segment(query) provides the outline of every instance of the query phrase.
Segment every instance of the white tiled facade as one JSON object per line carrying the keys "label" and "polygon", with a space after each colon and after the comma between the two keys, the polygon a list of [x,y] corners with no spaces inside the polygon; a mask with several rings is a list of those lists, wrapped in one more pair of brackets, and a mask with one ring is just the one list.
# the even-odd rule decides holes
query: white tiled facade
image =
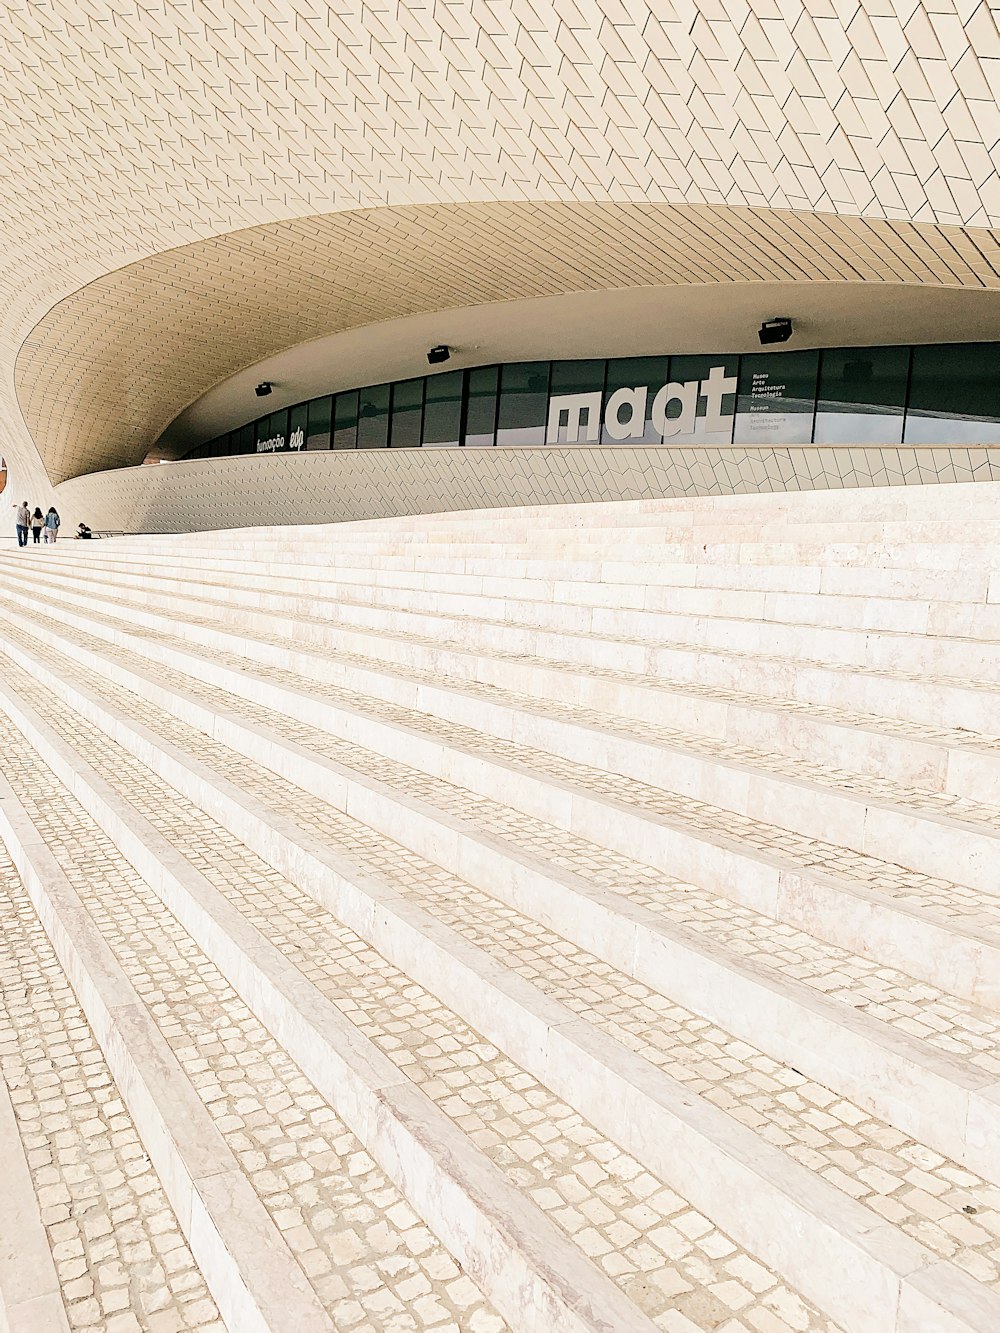
{"label": "white tiled facade", "polygon": [[304,339],[434,309],[629,285],[719,284],[755,282],[915,284],[989,294],[1000,289],[998,160],[1000,52],[996,9],[986,1],[722,0],[710,3],[481,3],[336,7],[310,0],[115,8],[101,1],[61,0],[53,6],[8,5],[2,39],[5,109],[0,136],[8,183],[0,207],[5,252],[0,284],[0,444],[14,483],[42,496],[51,481],[138,461],[177,412],[227,374]]}

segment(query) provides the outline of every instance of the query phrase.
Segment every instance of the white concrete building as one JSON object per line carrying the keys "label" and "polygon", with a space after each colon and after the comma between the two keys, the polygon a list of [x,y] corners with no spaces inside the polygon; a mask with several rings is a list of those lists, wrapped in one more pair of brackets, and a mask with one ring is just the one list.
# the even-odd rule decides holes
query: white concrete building
{"label": "white concrete building", "polygon": [[[135,9],[60,0],[48,9],[11,5],[4,34],[5,110],[0,137],[9,185],[0,204],[6,258],[0,276],[0,430],[11,486],[40,499],[54,485],[64,510],[106,527],[144,528],[347,517],[437,506],[997,477],[998,181],[1000,38],[990,1],[857,4],[815,0],[745,4],[403,4],[386,10],[289,1]],[[544,430],[559,375],[593,394],[636,379],[622,358],[643,358],[650,389],[703,376],[711,364],[673,369],[665,359],[707,355],[739,381],[715,438],[654,428],[569,448]],[[436,446],[414,456],[361,457],[348,429],[331,442],[323,411],[349,419],[352,409],[374,423],[369,445]],[[236,450],[238,461],[92,477],[149,460]],[[790,316],[794,333],[779,355],[753,361],[760,323]],[[452,350],[433,378],[465,372],[437,391],[459,413],[456,424],[435,400],[425,352],[440,344]],[[494,450],[441,452],[470,437]],[[300,429],[308,459],[284,457]]]}
{"label": "white concrete building", "polygon": [[[3,498],[62,510],[62,541],[0,544],[0,1333],[998,1333],[1000,1321],[1000,284],[996,11],[978,0],[578,0],[356,5],[350,0],[171,0],[158,4],[16,0],[1,23],[0,414]],[[119,535],[66,542],[78,518]]]}

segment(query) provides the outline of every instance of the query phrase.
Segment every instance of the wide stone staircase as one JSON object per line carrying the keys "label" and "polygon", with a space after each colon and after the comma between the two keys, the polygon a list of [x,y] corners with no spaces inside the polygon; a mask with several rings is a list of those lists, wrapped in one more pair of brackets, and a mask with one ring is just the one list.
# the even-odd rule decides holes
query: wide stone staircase
{"label": "wide stone staircase", "polygon": [[976,485],[488,511],[347,525],[70,543],[0,553],[0,1330],[4,1333],[383,1330],[542,1333],[768,1333],[839,1329],[851,1333],[997,1333],[1000,1303],[1000,487]]}

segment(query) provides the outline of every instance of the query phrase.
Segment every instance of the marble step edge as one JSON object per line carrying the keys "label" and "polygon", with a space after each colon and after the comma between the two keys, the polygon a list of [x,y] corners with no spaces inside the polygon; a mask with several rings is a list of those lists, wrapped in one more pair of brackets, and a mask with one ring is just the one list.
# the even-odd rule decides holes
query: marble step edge
{"label": "marble step edge", "polygon": [[[667,872],[681,874],[730,899],[854,952],[867,954],[973,1002],[993,1007],[1000,999],[997,940],[986,931],[963,928],[958,921],[936,921],[905,901],[898,902],[834,872],[799,867],[728,838],[639,814],[611,798],[595,798],[549,779],[531,781],[505,762],[494,762],[487,777],[482,777],[483,757],[474,754],[464,780],[490,797],[498,794],[497,775],[511,775],[502,798],[530,815],[549,805],[554,788],[559,805],[546,811],[548,820],[559,823],[560,789],[576,801],[576,821],[590,837],[601,827],[607,840],[626,855],[633,851],[633,837],[649,847],[651,834],[660,833],[658,864]],[[336,733],[330,718],[354,713],[349,707],[319,700],[314,695],[225,666],[191,649],[177,650],[122,629],[115,631],[63,610],[56,619],[141,658],[172,667],[268,708]],[[49,637],[82,661],[85,657],[102,672],[129,685],[130,672],[85,645]],[[396,758],[412,764],[420,760],[411,737],[396,745]],[[381,736],[408,735],[393,724],[371,721]],[[353,736],[355,743],[387,751],[387,744]],[[37,637],[51,634],[36,621],[31,630]],[[424,761],[424,771],[442,771]],[[442,747],[431,740],[432,754]]]}
{"label": "marble step edge", "polygon": [[[667,611],[609,611],[597,607],[591,629],[570,629],[495,619],[472,614],[455,617],[442,612],[402,608],[385,608],[345,599],[330,604],[328,616],[320,619],[264,609],[213,603],[189,593],[147,590],[104,579],[87,569],[71,579],[48,572],[39,580],[62,586],[112,587],[137,605],[164,605],[178,608],[221,606],[231,620],[240,620],[292,636],[307,631],[318,641],[337,631],[343,624],[411,629],[445,640],[454,626],[465,641],[487,652],[494,648],[539,656],[554,648],[588,660],[627,648],[644,659],[682,645],[696,651],[720,651],[735,636],[745,653],[778,655],[793,664],[822,659],[861,669],[901,663],[915,672],[935,670],[973,680],[990,691],[1000,683],[1000,640],[958,638],[951,636],[861,628],[845,628]],[[23,579],[30,571],[17,570]]]}
{"label": "marble step edge", "polygon": [[[710,560],[700,551],[685,562],[656,563],[638,558],[632,563],[611,560],[587,564],[526,559],[505,564],[506,574],[501,575],[494,560],[450,561],[412,555],[355,557],[342,553],[326,564],[313,564],[299,557],[281,562],[204,555],[142,556],[122,549],[117,555],[68,557],[62,545],[46,552],[45,560],[71,570],[86,566],[112,571],[145,572],[166,577],[175,569],[198,574],[210,582],[224,584],[235,576],[269,580],[279,592],[286,584],[306,589],[327,587],[334,575],[347,584],[376,582],[385,587],[438,589],[452,592],[501,594],[506,584],[514,582],[527,598],[574,597],[581,601],[645,606],[647,593],[661,597],[676,589],[714,591],[761,591],[780,594],[905,600],[911,597],[947,606],[995,605],[1000,599],[1000,573],[967,569],[948,571],[857,565],[751,563],[735,551],[729,561]],[[19,558],[12,550],[4,558],[7,564]]]}
{"label": "marble step edge", "polygon": [[[425,670],[561,702],[572,687],[577,705],[642,721],[659,721],[668,700],[683,722],[701,716],[714,704],[716,710],[742,706],[760,713],[761,704],[739,705],[712,700],[695,692],[696,681],[661,680],[632,671],[588,671],[580,664],[546,658],[529,661],[499,654],[486,655],[457,643],[438,645],[410,636],[360,629],[341,629],[338,647],[387,670]],[[995,720],[1000,732],[1000,698],[993,692],[859,673],[829,672],[822,666],[796,668],[787,683],[774,662],[762,663],[712,653],[721,673],[728,665],[744,686],[754,674],[759,688],[770,689],[776,705],[764,715],[794,718],[799,713],[780,709],[782,682],[787,684],[801,710],[810,708],[810,694],[819,696],[813,706],[822,707],[828,693],[840,694],[836,706],[849,712],[859,688],[877,696],[862,699],[868,710],[880,704],[889,721],[891,707],[911,726],[911,715],[924,722],[936,696],[946,717],[940,720],[952,730],[965,726],[974,737],[979,723]],[[41,588],[70,606],[99,610],[108,617],[131,621],[207,647],[222,645],[267,665],[287,668],[290,662],[305,677],[335,684],[338,674],[336,654],[326,654],[313,645],[267,641],[221,623],[210,625],[128,605],[111,597],[84,596],[71,587]],[[997,757],[969,746],[948,749],[947,790],[976,799],[998,786]],[[707,666],[709,655],[679,649],[677,655],[690,673]],[[40,580],[18,583],[28,597]],[[808,689],[802,683],[816,679]]]}
{"label": "marble step edge", "polygon": [[[450,670],[464,660],[466,678],[547,701],[565,703],[622,718],[666,726],[757,749],[765,736],[773,749],[791,759],[803,758],[803,746],[831,766],[980,801],[1000,800],[1000,756],[950,738],[901,736],[872,725],[879,719],[864,713],[856,723],[808,715],[808,702],[793,710],[767,704],[765,696],[746,703],[737,699],[714,699],[679,682],[634,676],[631,680],[619,673],[598,675],[542,658],[530,663],[497,655],[487,660],[456,645],[448,646]],[[419,671],[418,664],[379,659],[364,653],[367,688],[400,704],[404,667]],[[324,655],[328,681],[363,669]],[[109,615],[117,614],[117,603],[102,598]],[[411,689],[426,695],[430,687],[415,681]],[[459,690],[464,680],[460,673],[449,690]],[[447,696],[443,684],[436,696],[440,702]],[[183,632],[176,619],[171,617],[175,633]],[[37,580],[23,586],[35,588]]]}
{"label": "marble step edge", "polygon": [[[200,871],[189,863],[5,682],[0,682],[0,708],[132,865],[331,1106],[502,1315],[521,1333],[610,1333],[627,1327],[637,1333],[654,1333],[654,1326],[592,1262],[501,1173],[422,1092],[215,889]],[[283,1285],[271,1283],[274,1296],[281,1297]],[[235,1323],[233,1333],[257,1327]]]}
{"label": "marble step edge", "polygon": [[0,834],[102,1051],[195,1260],[228,1328],[252,1333],[332,1333],[333,1326],[302,1271],[145,1006],[9,784],[0,775]]}
{"label": "marble step edge", "polygon": [[[695,932],[662,921],[656,914],[616,893],[597,890],[574,875],[429,807],[415,797],[404,797],[289,742],[283,742],[232,714],[222,714],[158,686],[150,677],[144,686],[169,713],[209,734],[221,744],[304,787],[314,795],[455,874],[662,993],[776,1056],[991,1180],[1000,1180],[1000,1095],[991,1077],[839,1002],[742,959]],[[54,682],[62,696],[78,712],[216,818],[208,804],[219,783],[193,756],[180,754],[148,728],[115,712],[98,696],[7,644],[2,651],[45,683]]]}
{"label": "marble step edge", "polygon": [[[786,540],[800,533],[808,537],[829,530],[857,543],[898,540],[902,537],[942,544],[975,546],[980,535],[984,542],[995,542],[1000,531],[1000,519],[989,513],[973,513],[971,517],[918,515],[880,518],[870,515],[779,516],[761,511],[719,518],[718,512],[694,513],[687,522],[668,514],[648,516],[645,522],[629,522],[630,516],[609,515],[609,523],[576,523],[559,527],[536,523],[532,517],[512,520],[487,516],[480,524],[471,513],[466,525],[444,521],[437,515],[420,515],[424,522],[402,529],[389,527],[360,530],[352,524],[290,524],[288,528],[228,529],[218,541],[248,539],[256,543],[278,546],[304,538],[316,541],[335,533],[339,542],[363,545],[373,542],[419,540],[429,544],[483,546],[520,544],[527,538],[538,544],[567,544],[575,540],[594,545],[605,534],[609,539],[636,538],[649,544],[678,539],[711,540],[717,533],[723,539],[752,540],[756,534],[780,533]],[[211,546],[202,533],[194,533],[194,540]]]}
{"label": "marble step edge", "polygon": [[[406,660],[414,645],[437,657],[471,656],[476,664],[500,657],[507,660],[531,657],[552,665],[657,678],[665,674],[675,683],[684,684],[684,671],[699,678],[734,676],[740,685],[766,693],[791,692],[799,702],[824,701],[833,693],[840,707],[856,706],[855,695],[861,691],[867,711],[924,723],[936,700],[940,726],[1000,735],[1000,692],[988,682],[962,683],[957,678],[941,680],[914,672],[906,676],[873,666],[829,665],[825,663],[703,645],[650,644],[554,634],[532,633],[532,639],[517,652],[491,644],[480,646],[467,643],[468,622],[453,622],[455,639],[430,640],[394,625],[386,626],[369,611],[367,625],[348,622],[305,622],[279,618],[273,613],[230,612],[228,624],[219,619],[212,632],[228,633],[235,642],[249,642],[268,631],[292,645],[295,640],[316,650],[360,642],[381,646],[386,660]],[[113,584],[111,593],[83,595],[75,590],[88,585],[86,579],[44,579],[16,571],[7,581],[22,588],[45,587],[80,605],[127,606],[133,619],[166,624],[174,634],[195,636],[207,632],[197,619],[185,619],[180,608],[172,614],[146,609],[175,601],[212,610],[191,598],[147,597],[141,603]],[[567,646],[578,649],[575,655],[567,655]],[[253,623],[264,619],[263,629]]]}
{"label": "marble step edge", "polygon": [[[0,1208],[0,1333],[70,1333],[70,1326],[61,1295],[61,1287],[53,1260],[8,1089],[0,1072],[0,1161],[3,1165],[3,1202]],[[0,804],[4,796],[0,788]]]}
{"label": "marble step edge", "polygon": [[90,551],[82,558],[71,548],[60,545],[46,552],[46,562],[73,569],[85,564],[111,571],[142,572],[164,577],[176,569],[223,584],[237,577],[251,587],[256,579],[268,580],[278,592],[288,587],[318,589],[328,586],[332,577],[350,584],[373,582],[393,588],[438,588],[453,592],[501,594],[507,584],[514,583],[526,597],[546,599],[555,595],[604,596],[618,604],[624,601],[641,607],[646,586],[661,594],[677,589],[768,591],[774,593],[903,599],[911,597],[943,604],[986,604],[991,575],[986,571],[938,572],[923,570],[904,571],[868,566],[847,567],[805,563],[769,565],[694,561],[657,564],[642,561],[628,567],[617,561],[595,566],[549,562],[519,563],[505,575],[493,562],[454,562],[414,557],[355,557],[348,551],[340,552],[335,563],[311,564],[305,559],[274,561],[230,558],[220,554],[194,556],[181,547],[173,556],[132,554],[127,548]]}
{"label": "marble step edge", "polygon": [[[557,588],[536,582],[527,586],[516,578],[490,580],[501,587],[487,588],[481,576],[469,588],[437,586],[425,576],[412,582],[372,578],[371,568],[358,568],[358,579],[346,579],[341,565],[332,567],[326,579],[306,580],[283,573],[280,577],[234,569],[224,580],[209,579],[203,566],[176,563],[163,572],[135,568],[135,564],[104,562],[99,568],[124,586],[198,589],[206,600],[230,599],[246,607],[315,616],[317,604],[335,603],[344,598],[368,605],[391,606],[421,598],[434,602],[428,609],[443,612],[474,602],[491,607],[491,619],[520,621],[558,610],[568,623],[573,617],[603,611],[661,612],[678,610],[711,616],[716,614],[805,625],[835,624],[837,628],[878,629],[989,640],[989,634],[977,632],[976,618],[988,613],[998,617],[996,637],[1000,637],[1000,607],[987,605],[985,598],[947,601],[930,596],[880,594],[867,591],[849,594],[817,590],[694,585],[649,588],[634,584],[560,581]],[[46,556],[46,569],[77,570],[77,562]]]}
{"label": "marble step edge", "polygon": [[[818,759],[834,766],[863,773],[933,790],[989,802],[993,791],[1000,803],[1000,748],[995,755],[961,745],[960,737],[908,737],[877,729],[868,713],[846,721],[768,706],[766,701],[717,700],[684,688],[684,683],[638,677],[631,681],[609,676],[599,678],[538,659],[528,667],[519,661],[497,657],[490,662],[495,688],[504,688],[499,677],[513,677],[507,687],[516,693],[533,694],[540,700],[566,701],[569,683],[585,696],[576,705],[606,713],[610,723],[617,717],[671,726],[717,740],[758,749],[764,733],[775,750],[790,758],[803,758],[798,732],[808,732],[808,749],[813,754],[817,744],[830,746]],[[431,693],[431,686],[404,676],[371,656],[365,668],[367,687],[406,707],[408,697],[400,697],[401,682],[410,680],[415,692]],[[844,761],[843,743],[859,736],[873,751],[871,758],[852,744],[852,760]],[[592,700],[596,689],[612,695],[612,700]],[[782,732],[786,726],[797,733],[786,742]],[[442,688],[434,694],[441,703],[447,692]]]}
{"label": "marble step edge", "polygon": [[[113,714],[104,716],[108,736],[122,744],[131,729],[135,745],[154,772],[187,795],[242,840],[422,984],[427,986],[583,1114],[710,1215],[749,1249],[762,1254],[811,1300],[854,1331],[916,1331],[941,1318],[957,1333],[978,1333],[982,1318],[1000,1317],[1000,1298],[804,1168],[616,1042],[515,976],[449,929],[313,839],[305,841],[266,816],[231,783],[215,779],[188,760],[175,758],[146,728],[117,728]],[[647,1326],[633,1318],[631,1324],[607,1325],[608,1333],[640,1333]],[[741,1200],[736,1229],[724,1219],[734,1197]],[[132,819],[141,846],[146,846],[145,821]],[[0,684],[0,706],[10,711],[9,687]],[[524,1310],[517,1330],[536,1329]],[[204,800],[209,786],[217,789],[220,799]],[[790,1227],[797,1237],[794,1251],[786,1243]],[[156,846],[147,848],[144,859],[156,858]],[[33,728],[26,733],[37,748],[38,734]],[[561,1326],[537,1324],[538,1332]]]}
{"label": "marble step edge", "polygon": [[[687,828],[680,818],[650,812],[533,771],[529,760],[521,766],[478,749],[426,735],[415,715],[412,727],[376,718],[357,709],[233,669],[194,648],[178,649],[125,628],[114,629],[58,606],[50,608],[26,595],[11,606],[14,613],[34,605],[69,627],[196,677],[445,780],[498,799],[628,856],[640,844],[647,862],[675,876],[696,880],[732,898],[736,873],[780,873],[788,863],[725,836]],[[606,749],[606,763],[625,776],[783,830],[833,843],[873,858],[1000,895],[996,869],[1000,852],[1000,835],[957,818],[833,788],[659,742],[653,744],[555,719],[539,722],[544,734],[530,742],[513,737],[515,726],[496,726],[501,739],[558,754],[560,735],[582,735],[584,752],[596,737]],[[989,1005],[1000,1003],[1000,969],[994,996],[981,965],[969,973],[966,997]],[[924,966],[915,957],[894,955],[893,964],[931,981]],[[952,983],[962,972],[935,949],[929,955]],[[571,762],[589,764],[578,743],[561,747]],[[731,873],[720,879],[720,860],[736,858]],[[997,941],[980,940],[981,950],[990,958]],[[962,932],[937,933],[937,940],[959,941]],[[650,772],[650,756],[666,760],[660,771]],[[715,847],[715,865],[705,863],[705,847]],[[481,703],[485,721],[496,705]],[[516,725],[516,710],[503,706]],[[78,656],[87,649],[73,645]],[[110,669],[102,658],[99,670]]]}

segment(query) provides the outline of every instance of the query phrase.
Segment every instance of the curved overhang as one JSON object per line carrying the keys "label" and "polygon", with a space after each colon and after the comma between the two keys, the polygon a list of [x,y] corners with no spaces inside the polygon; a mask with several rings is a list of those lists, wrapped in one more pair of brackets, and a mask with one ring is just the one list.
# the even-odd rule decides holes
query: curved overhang
{"label": "curved overhang", "polygon": [[[584,355],[578,302],[590,299],[593,351],[680,350],[678,327],[684,319],[684,349],[715,350],[728,327],[729,351],[749,350],[750,315],[790,314],[813,324],[811,345],[1000,337],[1000,241],[992,229],[744,207],[586,202],[485,202],[364,209],[269,223],[157,253],[97,279],[54,305],[20,346],[14,373],[18,401],[52,483],[94,471],[140,463],[173,423],[217,387],[301,343],[353,334],[325,387],[344,387],[363,363],[372,373],[353,382],[374,382],[390,373],[420,373],[424,336],[453,342],[446,318],[479,332],[479,344],[466,343],[466,362],[511,359],[496,330],[530,330],[520,346],[547,336],[547,356],[563,328],[567,355]],[[413,368],[399,372],[377,349],[392,346],[391,329],[419,320],[397,362]],[[163,454],[176,453],[191,433],[190,420],[165,438]],[[309,395],[285,384],[284,402]],[[849,288],[859,299],[845,303],[836,295]],[[770,309],[778,298],[801,308]],[[538,315],[550,301],[551,325]],[[833,313],[824,329],[822,309]]]}

